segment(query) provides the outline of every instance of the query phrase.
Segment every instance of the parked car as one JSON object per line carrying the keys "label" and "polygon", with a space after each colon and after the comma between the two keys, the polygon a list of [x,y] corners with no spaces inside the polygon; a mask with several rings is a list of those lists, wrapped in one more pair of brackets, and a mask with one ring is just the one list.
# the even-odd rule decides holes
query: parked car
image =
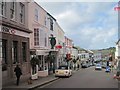
{"label": "parked car", "polygon": [[102,69],[103,67],[105,70],[106,66],[106,63],[103,63],[102,65]]}
{"label": "parked car", "polygon": [[68,65],[61,65],[63,66],[59,66],[59,68],[55,70],[55,76],[57,77],[64,76],[68,77],[72,75],[72,71]]}
{"label": "parked car", "polygon": [[96,70],[102,70],[102,68],[101,64],[96,64],[95,69]]}

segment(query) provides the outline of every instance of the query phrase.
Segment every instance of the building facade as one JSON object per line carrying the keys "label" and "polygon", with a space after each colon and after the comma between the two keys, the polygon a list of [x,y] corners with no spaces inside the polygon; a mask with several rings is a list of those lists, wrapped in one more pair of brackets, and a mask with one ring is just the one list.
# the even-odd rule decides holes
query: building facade
{"label": "building facade", "polygon": [[66,63],[69,65],[71,65],[72,61],[71,59],[73,58],[71,57],[72,53],[73,41],[69,38],[65,36],[65,53]]}
{"label": "building facade", "polygon": [[[35,2],[30,2],[29,5],[29,10],[28,15],[29,13],[28,19],[29,17],[29,24],[28,22],[29,29],[33,31],[33,33],[31,33],[30,38],[30,48],[31,56],[36,55],[36,56],[39,60],[38,69],[38,76],[42,76],[47,75],[47,71],[46,70],[48,69],[47,64],[47,62],[45,62],[45,57],[48,53],[49,47],[49,40],[48,35],[49,37],[47,25],[48,24],[47,21],[47,12],[39,5]],[[46,66],[47,68],[44,67]]]}
{"label": "building facade", "polygon": [[63,64],[65,52],[65,40],[64,35],[65,33],[64,32],[57,22],[56,22],[55,26],[55,30],[56,44],[55,49],[58,50],[57,57],[57,68],[61,65]]}
{"label": "building facade", "polygon": [[[49,74],[53,73],[53,69],[57,68],[56,67],[57,60],[57,56],[58,50],[56,50],[55,46],[57,42],[57,37],[56,37],[57,35],[55,31],[56,31],[56,19],[52,16],[46,11],[38,4],[36,2],[33,2],[29,3],[29,10],[29,29],[33,31],[33,32],[30,36],[30,41],[31,57],[32,55],[36,55],[36,58],[37,56],[39,60],[38,71],[38,75],[41,76],[47,76]],[[53,40],[54,37],[55,42],[56,42],[53,48],[52,47],[51,43],[53,42],[49,42]],[[52,57],[54,58],[54,60],[49,59]],[[30,7],[34,7],[32,8],[30,8]],[[50,55],[51,57],[49,57]]]}
{"label": "building facade", "polygon": [[13,0],[10,1],[12,2],[0,2],[1,13],[0,14],[0,18],[2,18],[2,20],[0,20],[0,25],[1,29],[0,30],[0,35],[1,33],[2,37],[0,37],[0,45],[1,43],[0,51],[2,59],[2,80],[3,86],[9,84],[13,84],[13,83],[16,79],[14,71],[16,64],[19,64],[23,74],[21,78],[21,81],[23,81],[27,79],[30,75],[30,61],[29,44],[29,37],[30,33],[32,33],[28,28],[28,17],[27,19],[28,13],[28,2],[16,2]]}

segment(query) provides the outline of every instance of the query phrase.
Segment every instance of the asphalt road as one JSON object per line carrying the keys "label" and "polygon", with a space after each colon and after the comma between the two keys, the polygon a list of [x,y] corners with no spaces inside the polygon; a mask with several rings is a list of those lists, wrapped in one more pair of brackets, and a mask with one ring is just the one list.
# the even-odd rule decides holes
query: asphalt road
{"label": "asphalt road", "polygon": [[96,67],[92,67],[84,69],[78,71],[71,76],[72,77],[66,78],[61,78],[58,80],[54,82],[38,88],[36,90],[40,88],[118,88],[118,81],[113,79],[113,73],[106,73],[104,69],[101,71],[97,71],[93,69]]}

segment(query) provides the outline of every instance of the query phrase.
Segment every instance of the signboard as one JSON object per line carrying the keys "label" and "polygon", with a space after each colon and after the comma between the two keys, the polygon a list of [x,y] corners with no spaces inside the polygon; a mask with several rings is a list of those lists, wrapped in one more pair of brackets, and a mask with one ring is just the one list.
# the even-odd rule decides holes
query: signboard
{"label": "signboard", "polygon": [[14,34],[16,33],[16,30],[5,26],[2,26],[2,27],[1,31],[5,33]]}

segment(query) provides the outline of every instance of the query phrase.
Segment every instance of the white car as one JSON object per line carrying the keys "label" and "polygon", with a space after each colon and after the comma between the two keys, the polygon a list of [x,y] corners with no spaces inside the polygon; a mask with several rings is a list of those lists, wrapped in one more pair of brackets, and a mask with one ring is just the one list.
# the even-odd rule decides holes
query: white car
{"label": "white car", "polygon": [[95,69],[96,70],[102,70],[102,68],[101,64],[96,64]]}
{"label": "white car", "polygon": [[67,76],[68,77],[72,75],[72,71],[69,66],[65,65],[61,65],[63,66],[59,66],[59,68],[55,70],[55,76],[58,77],[63,76]]}

